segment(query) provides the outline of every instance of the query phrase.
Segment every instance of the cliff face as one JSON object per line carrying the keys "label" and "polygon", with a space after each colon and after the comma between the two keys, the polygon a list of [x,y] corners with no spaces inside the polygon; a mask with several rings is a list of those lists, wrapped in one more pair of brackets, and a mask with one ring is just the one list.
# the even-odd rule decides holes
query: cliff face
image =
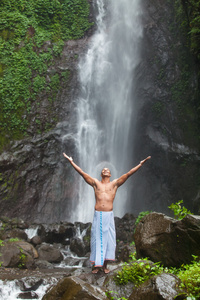
{"label": "cliff face", "polygon": [[[131,187],[127,209],[135,213],[146,210],[168,211],[167,206],[183,198],[185,207],[192,210],[197,210],[200,202],[199,189],[200,176],[199,169],[199,147],[196,108],[197,76],[194,62],[187,47],[186,34],[180,24],[176,5],[178,1],[143,0],[143,20],[144,30],[141,42],[141,52],[142,60],[133,77],[133,84],[136,88],[137,97],[134,106],[137,111],[136,118],[133,122],[136,134],[133,165],[148,155],[152,155],[152,160],[135,176],[134,180],[128,183]],[[78,193],[77,188],[77,175],[62,157],[62,152],[74,153],[74,158],[77,162],[74,133],[76,132],[76,101],[79,91],[78,70],[78,58],[86,52],[89,36],[79,40],[66,42],[61,59],[55,59],[55,65],[49,69],[50,73],[69,71],[69,76],[59,89],[54,109],[58,120],[56,127],[52,130],[30,138],[11,143],[9,150],[3,152],[0,156],[0,215],[19,216],[27,220],[38,222],[51,222],[70,219],[71,212],[77,204]],[[40,108],[51,118],[51,113],[45,110],[45,94],[42,99]]]}
{"label": "cliff face", "polygon": [[[17,141],[11,141],[9,150],[3,152],[0,156],[0,168],[1,180],[0,197],[1,201],[0,210],[1,215],[16,216],[21,216],[26,220],[51,222],[58,220],[63,220],[68,214],[66,210],[70,212],[72,199],[76,196],[76,190],[72,184],[75,176],[71,169],[67,170],[65,162],[62,155],[63,149],[72,153],[74,152],[74,145],[73,134],[76,123],[76,115],[74,111],[75,101],[79,88],[78,89],[77,66],[78,58],[85,50],[87,46],[88,36],[80,40],[66,42],[63,51],[61,58],[55,59],[54,64],[48,71],[50,73],[57,73],[66,71],[70,74],[59,90],[54,105],[53,112],[49,111],[45,104],[47,100],[44,94],[40,101],[40,109],[45,116],[49,118],[49,124],[55,113],[59,121],[54,129],[45,133],[35,135],[30,138]],[[32,121],[34,127],[34,113]],[[61,165],[65,163],[65,167]],[[69,204],[70,208],[65,204]]]}
{"label": "cliff face", "polygon": [[136,78],[137,96],[137,125],[136,132],[135,149],[138,159],[147,155],[152,155],[152,159],[151,164],[146,165],[136,178],[132,190],[132,198],[130,195],[130,206],[139,211],[147,209],[168,212],[168,205],[173,202],[183,199],[185,206],[197,212],[199,208],[199,181],[200,177],[199,168],[199,142],[197,108],[197,91],[198,87],[197,72],[194,61],[189,50],[186,29],[183,24],[187,24],[184,14],[180,10],[181,6],[179,1],[160,1],[150,0],[143,2],[144,16],[143,20],[144,26],[144,35],[141,44],[142,61],[137,70]]}

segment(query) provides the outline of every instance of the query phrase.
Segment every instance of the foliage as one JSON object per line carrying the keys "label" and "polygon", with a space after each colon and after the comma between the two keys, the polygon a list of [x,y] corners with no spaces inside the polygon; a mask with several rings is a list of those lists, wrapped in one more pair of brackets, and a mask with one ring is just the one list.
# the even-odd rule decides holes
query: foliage
{"label": "foliage", "polygon": [[[118,298],[118,296],[117,298],[118,293],[114,291],[109,291],[105,292],[105,293],[108,299],[113,300],[129,300],[127,298],[123,297]],[[111,294],[116,294],[116,296],[112,296]]]}
{"label": "foliage", "polygon": [[19,238],[11,238],[7,241],[10,242],[16,242],[20,240]]}
{"label": "foliage", "polygon": [[65,40],[80,38],[84,33],[92,24],[88,22],[89,10],[89,5],[87,0],[24,0],[17,1],[13,0],[2,0],[0,3],[0,98],[0,129],[1,133],[0,144],[0,148],[12,138],[17,139],[29,134],[27,130],[31,117],[30,115],[31,109],[35,101],[41,93],[46,92],[50,99],[52,95],[56,96],[54,92],[58,90],[60,83],[64,78],[61,74],[56,74],[52,79],[49,85],[47,70],[53,64],[54,58],[61,55]]}
{"label": "foliage", "polygon": [[164,111],[164,104],[159,100],[160,101],[156,101],[153,106],[152,109],[153,112],[156,117],[159,118],[163,115]]}
{"label": "foliage", "polygon": [[200,297],[200,275],[199,277],[200,271],[200,261],[197,261],[197,256],[192,255],[194,259],[192,263],[187,265],[183,265],[181,269],[178,271],[177,276],[181,279],[181,283],[180,287],[187,290],[188,296],[191,297],[195,297],[195,299],[199,299]]}
{"label": "foliage", "polygon": [[135,261],[138,259],[136,258],[137,256],[136,250],[133,254],[132,252],[129,256],[130,258],[130,260]]}
{"label": "foliage", "polygon": [[187,16],[189,28],[190,28],[189,33],[189,34],[191,41],[191,49],[196,56],[197,56],[198,60],[200,60],[200,0],[181,0],[182,5]]}
{"label": "foliage", "polygon": [[[190,263],[192,264],[183,265],[179,268],[172,267],[170,268],[164,267],[159,263],[154,263],[145,258],[137,260],[134,258],[129,264],[125,263],[121,271],[116,274],[114,279],[117,285],[124,285],[129,282],[133,282],[137,288],[138,286],[153,276],[163,273],[168,273],[176,275],[181,281],[179,288],[182,290],[187,292],[187,299],[200,299],[200,261],[196,259],[199,257],[193,255],[194,260]],[[124,299],[120,298],[111,297],[108,293],[115,293],[111,291],[107,293],[109,299]]]}
{"label": "foliage", "polygon": [[175,218],[179,220],[183,219],[186,215],[191,214],[193,214],[189,211],[191,210],[186,210],[188,209],[183,206],[181,207],[182,202],[183,204],[183,200],[180,200],[180,201],[174,204],[173,202],[170,206],[167,207],[170,208],[174,213]]}
{"label": "foliage", "polygon": [[129,281],[134,283],[136,287],[137,286],[138,286],[147,280],[151,277],[155,275],[157,275],[163,272],[163,267],[161,267],[159,263],[154,263],[150,262],[147,258],[143,259],[140,259],[136,261],[134,261],[130,263],[129,264],[125,263],[121,271],[118,272],[114,279],[116,283],[116,284],[121,285],[127,284]]}
{"label": "foliage", "polygon": [[[184,137],[190,141],[191,135],[195,135],[199,139],[200,112],[199,91],[199,84],[200,74],[199,70],[200,56],[200,34],[195,34],[191,32],[196,31],[194,32],[200,31],[200,21],[197,22],[198,17],[200,10],[200,0],[171,0],[171,3],[173,3],[175,10],[175,17],[176,27],[171,25],[172,32],[176,33],[177,31],[182,32],[182,40],[179,46],[176,42],[171,46],[176,48],[178,54],[177,59],[177,64],[180,68],[179,79],[174,81],[174,82],[171,86],[171,90],[172,98],[176,103],[178,110],[180,126],[182,126],[184,131]],[[188,121],[186,125],[184,117],[186,113],[192,120],[196,119],[194,126],[188,126]],[[194,84],[194,72],[198,76],[196,84]],[[193,54],[193,58],[189,54],[188,49]],[[191,86],[193,91],[191,94]]]}
{"label": "foliage", "polygon": [[23,269],[25,265],[26,255],[24,253],[22,248],[20,248],[20,261],[18,265],[18,268],[22,269],[22,267]]}

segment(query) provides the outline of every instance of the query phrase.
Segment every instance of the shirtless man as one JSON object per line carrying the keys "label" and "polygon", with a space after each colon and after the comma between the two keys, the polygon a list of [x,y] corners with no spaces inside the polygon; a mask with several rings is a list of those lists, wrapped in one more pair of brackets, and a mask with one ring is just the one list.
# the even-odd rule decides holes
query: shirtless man
{"label": "shirtless man", "polygon": [[143,160],[136,166],[128,172],[117,179],[110,181],[111,173],[108,168],[104,168],[101,173],[102,180],[100,181],[92,177],[86,173],[78,166],[74,163],[72,158],[63,153],[64,157],[68,159],[68,160],[77,172],[83,177],[86,182],[94,188],[96,204],[95,202],[95,213],[91,231],[91,254],[90,259],[92,263],[94,263],[94,267],[93,273],[97,273],[102,266],[105,273],[109,273],[107,266],[108,260],[115,260],[115,250],[116,242],[114,222],[113,209],[113,204],[116,193],[118,188],[146,162],[146,161],[152,157],[150,156]]}

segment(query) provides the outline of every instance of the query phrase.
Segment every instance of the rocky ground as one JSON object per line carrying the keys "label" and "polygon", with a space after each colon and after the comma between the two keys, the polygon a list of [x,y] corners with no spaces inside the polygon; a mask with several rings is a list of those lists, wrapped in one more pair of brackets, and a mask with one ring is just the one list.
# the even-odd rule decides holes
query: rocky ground
{"label": "rocky ground", "polygon": [[0,280],[13,280],[17,279],[17,280],[21,279],[25,277],[35,277],[39,279],[42,278],[46,277],[47,278],[54,277],[59,279],[65,277],[65,276],[69,276],[73,273],[73,269],[60,269],[62,268],[54,269],[36,269],[38,270],[22,269],[24,270],[17,268],[0,268]]}
{"label": "rocky ground", "polygon": [[[0,300],[29,299],[52,300],[81,300],[85,299],[90,300],[108,299],[105,293],[114,293],[109,295],[114,298],[117,292],[117,297],[124,297],[130,300],[156,299],[161,299],[172,300],[179,295],[179,299],[185,299],[187,293],[179,289],[180,280],[177,276],[170,274],[164,272],[151,278],[138,287],[132,281],[122,285],[117,285],[115,275],[122,268],[122,264],[128,260],[130,254],[134,252],[136,247],[138,258],[150,257],[150,264],[159,262],[166,267],[174,266],[178,267],[184,263],[190,263],[193,259],[192,254],[200,257],[199,247],[200,227],[200,216],[188,215],[182,220],[176,220],[160,213],[153,212],[144,217],[137,226],[134,234],[135,246],[131,242],[134,230],[134,216],[127,215],[121,219],[116,219],[117,237],[117,261],[108,265],[111,272],[105,275],[102,270],[97,274],[92,274],[92,270],[87,252],[88,240],[87,236],[76,236],[77,229],[73,228],[77,226],[86,234],[89,224],[56,224],[46,227],[43,225],[38,232],[37,240],[41,239],[40,244],[33,246],[30,241],[10,241],[10,236],[22,234],[19,229],[23,227],[23,222],[14,220],[2,220],[2,237],[6,237],[1,243],[0,249],[2,265],[0,269]],[[57,244],[52,245],[47,243],[52,238],[58,242],[65,236],[67,230],[72,234],[69,240],[70,244],[66,247],[76,248],[81,255],[85,249],[86,257],[80,257],[72,255],[72,257],[60,256],[60,251]],[[15,291],[15,298],[10,298],[5,295],[5,290],[8,294],[8,288]],[[22,261],[22,253],[18,248],[24,249],[23,254],[26,254],[27,261]],[[77,259],[83,259],[82,265],[76,263]],[[14,266],[17,264],[22,264],[21,268]],[[58,257],[62,259],[61,263],[57,261]],[[9,263],[12,267],[4,266]],[[46,260],[41,256],[46,255]],[[32,242],[36,242],[35,239],[31,239]],[[41,251],[42,246],[45,251]]]}

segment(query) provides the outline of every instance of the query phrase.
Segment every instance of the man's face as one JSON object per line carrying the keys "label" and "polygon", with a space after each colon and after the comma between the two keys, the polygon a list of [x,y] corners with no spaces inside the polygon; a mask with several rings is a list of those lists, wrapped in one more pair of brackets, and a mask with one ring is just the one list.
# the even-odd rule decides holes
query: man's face
{"label": "man's face", "polygon": [[108,168],[104,168],[101,173],[101,176],[104,177],[111,177],[111,173],[109,169]]}

